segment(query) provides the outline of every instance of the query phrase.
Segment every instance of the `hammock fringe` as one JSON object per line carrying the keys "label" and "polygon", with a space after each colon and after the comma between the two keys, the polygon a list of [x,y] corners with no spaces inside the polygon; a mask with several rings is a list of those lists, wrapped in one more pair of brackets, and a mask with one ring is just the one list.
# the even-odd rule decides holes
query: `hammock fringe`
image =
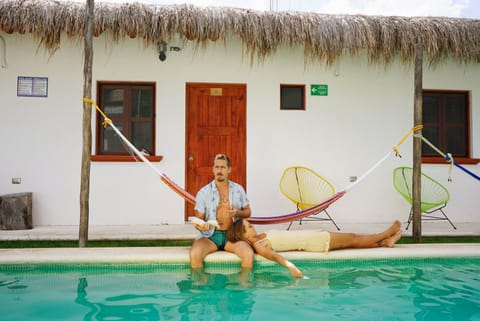
{"label": "hammock fringe", "polygon": [[301,219],[308,216],[316,214],[324,210],[339,199],[344,195],[345,195],[346,191],[342,191],[337,193],[333,196],[325,201],[319,204],[304,210],[292,213],[279,216],[256,217],[252,217],[248,218],[248,221],[254,224],[275,224],[286,223],[292,221]]}

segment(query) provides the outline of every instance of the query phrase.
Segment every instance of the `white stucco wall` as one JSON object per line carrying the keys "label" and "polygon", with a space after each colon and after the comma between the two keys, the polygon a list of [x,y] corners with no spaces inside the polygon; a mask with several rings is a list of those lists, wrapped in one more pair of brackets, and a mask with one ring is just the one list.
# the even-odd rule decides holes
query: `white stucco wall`
{"label": "white stucco wall", "polygon": [[[227,82],[247,84],[247,188],[254,216],[278,215],[294,211],[294,206],[279,193],[278,182],[284,168],[296,164],[309,166],[325,176],[340,190],[349,184],[348,176],[359,176],[386,154],[413,125],[413,69],[396,63],[387,67],[370,65],[364,57],[354,58],[346,57],[330,69],[320,64],[304,65],[302,48],[280,50],[265,62],[252,64],[241,55],[242,45],[235,41],[226,47],[220,43],[212,44],[205,50],[193,51],[189,44],[179,52],[168,52],[166,61],[160,62],[155,48],[144,48],[142,40],[128,39],[114,46],[108,44],[104,36],[94,41],[93,81],[157,81],[157,153],[165,157],[156,167],[183,187],[185,179],[185,82]],[[7,68],[0,69],[0,133],[2,148],[0,155],[0,194],[33,191],[34,225],[70,225],[79,223],[79,197],[82,138],[83,47],[81,43],[63,42],[60,50],[52,56],[37,48],[29,35],[1,35],[6,39]],[[175,224],[183,222],[183,200],[165,186],[150,168],[141,163],[107,163],[91,162],[90,225],[122,224]],[[331,207],[330,212],[338,222],[388,222],[394,219],[407,220],[409,206],[393,189],[391,179],[393,167],[411,164],[412,139],[408,139],[400,148],[403,158],[391,157],[367,178]],[[459,66],[448,63],[432,70],[425,67],[423,84],[426,89],[471,90],[472,157],[480,157],[480,65]],[[452,183],[447,183],[448,165],[424,165],[423,170],[447,186],[453,196],[447,209],[450,216],[455,222],[480,222],[479,182],[454,168]],[[329,93],[327,97],[307,95],[307,111],[279,111],[279,87],[281,83],[305,84],[309,92],[310,84],[328,84]],[[48,77],[48,98],[25,98],[16,96],[17,76]],[[12,177],[22,177],[22,185],[11,184]],[[473,172],[480,173],[479,165],[467,165]]]}

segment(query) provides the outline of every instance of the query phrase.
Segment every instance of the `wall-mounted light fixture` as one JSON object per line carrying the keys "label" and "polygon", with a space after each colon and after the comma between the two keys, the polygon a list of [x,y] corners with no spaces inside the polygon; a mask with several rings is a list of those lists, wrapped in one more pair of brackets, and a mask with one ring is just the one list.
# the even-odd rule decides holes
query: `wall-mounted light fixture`
{"label": "wall-mounted light fixture", "polygon": [[158,45],[159,55],[159,60],[161,61],[165,61],[166,59],[167,43],[163,41]]}

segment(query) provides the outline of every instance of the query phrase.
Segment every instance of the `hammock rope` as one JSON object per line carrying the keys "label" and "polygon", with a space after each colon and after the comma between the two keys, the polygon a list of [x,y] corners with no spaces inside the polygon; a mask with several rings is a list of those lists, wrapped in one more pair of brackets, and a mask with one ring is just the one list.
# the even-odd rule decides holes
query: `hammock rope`
{"label": "hammock rope", "polygon": [[[254,217],[249,218],[249,222],[256,224],[276,224],[288,222],[306,217],[322,211],[341,198],[350,190],[362,181],[378,167],[393,153],[397,156],[401,158],[398,148],[413,132],[422,128],[422,125],[411,128],[393,149],[389,152],[363,174],[354,182],[350,184],[343,190],[321,203],[304,210],[276,216]],[[169,178],[168,176],[161,172],[123,135],[113,123],[112,120],[107,117],[96,103],[91,99],[83,97],[83,101],[94,106],[104,119],[102,123],[104,127],[110,126],[125,144],[146,164],[160,176],[161,181],[190,204],[195,204],[195,196],[188,192]]]}
{"label": "hammock rope", "polygon": [[356,180],[345,187],[345,189],[337,193],[330,198],[319,204],[304,210],[284,215],[278,216],[256,217],[249,217],[249,222],[256,224],[273,224],[289,222],[293,220],[298,220],[311,215],[319,213],[327,208],[342,197],[349,191],[361,182],[383,163],[387,159],[389,158],[392,153],[397,157],[401,157],[399,150],[399,146],[404,143],[409,136],[414,132],[421,129],[423,125],[417,125],[419,126],[412,127],[392,149],[384,156],[372,166]]}
{"label": "hammock rope", "polygon": [[443,157],[446,161],[450,163],[448,181],[452,181],[451,176],[451,174],[453,166],[455,166],[463,171],[469,175],[477,179],[478,180],[480,180],[480,176],[474,173],[456,162],[454,160],[453,156],[449,153],[444,153],[437,147],[421,134],[415,134],[412,136],[419,138],[436,152]]}
{"label": "hammock rope", "polygon": [[393,148],[393,150],[389,152],[369,169],[356,180],[350,184],[345,188],[345,191],[348,191],[365,179],[368,176],[378,167],[393,153],[398,157],[401,157],[399,150],[400,145],[404,143],[409,136],[416,131],[421,129],[424,125],[417,125],[419,126],[412,127],[401,139]]}
{"label": "hammock rope", "polygon": [[110,126],[121,139],[139,158],[159,175],[161,180],[171,189],[188,202],[195,205],[195,197],[170,179],[168,176],[161,172],[135,147],[118,129],[109,118],[108,118],[94,101],[88,98],[83,98],[83,101],[92,104],[103,117],[104,119],[103,123],[102,123],[104,127]]}

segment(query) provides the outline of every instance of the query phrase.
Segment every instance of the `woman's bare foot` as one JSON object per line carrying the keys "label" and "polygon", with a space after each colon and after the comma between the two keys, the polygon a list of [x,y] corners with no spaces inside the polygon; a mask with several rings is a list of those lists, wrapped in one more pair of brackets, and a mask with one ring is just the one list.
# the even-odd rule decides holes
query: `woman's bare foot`
{"label": "woman's bare foot", "polygon": [[401,229],[401,225],[400,221],[396,220],[395,220],[391,226],[386,230],[385,229],[385,233],[389,236],[393,236]]}
{"label": "woman's bare foot", "polygon": [[395,234],[379,242],[382,247],[393,247],[396,243],[401,238],[402,234],[402,233],[399,229]]}

